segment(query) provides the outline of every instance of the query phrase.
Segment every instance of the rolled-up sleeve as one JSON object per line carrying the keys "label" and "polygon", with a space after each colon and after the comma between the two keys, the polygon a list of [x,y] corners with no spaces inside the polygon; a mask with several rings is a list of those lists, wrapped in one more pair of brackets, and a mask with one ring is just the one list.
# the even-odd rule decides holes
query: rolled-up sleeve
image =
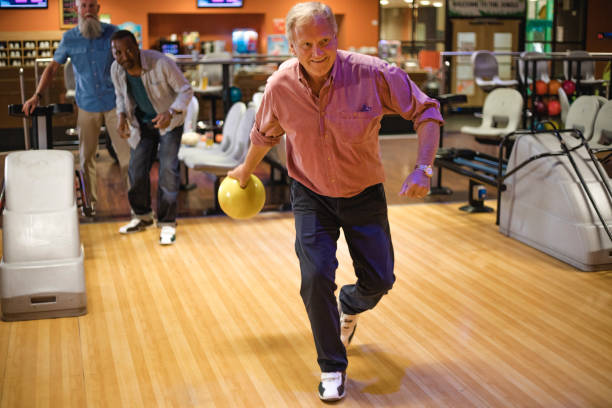
{"label": "rolled-up sleeve", "polygon": [[279,143],[281,139],[280,137],[284,132],[274,111],[273,97],[270,90],[265,91],[260,107],[256,115],[255,122],[250,133],[251,144],[263,146],[273,146]]}
{"label": "rolled-up sleeve", "polygon": [[428,121],[434,121],[441,125],[443,124],[443,120],[440,110],[439,102],[435,99],[429,97],[423,92],[418,87],[403,70],[395,66],[387,65],[381,71],[381,97],[385,113],[395,113],[400,115],[405,119],[413,121],[415,129],[418,129],[421,124]]}
{"label": "rolled-up sleeve", "polygon": [[61,64],[67,63],[66,62],[69,56],[68,48],[67,48],[65,39],[66,35],[64,35],[57,48],[53,55],[53,60],[58,63]]}

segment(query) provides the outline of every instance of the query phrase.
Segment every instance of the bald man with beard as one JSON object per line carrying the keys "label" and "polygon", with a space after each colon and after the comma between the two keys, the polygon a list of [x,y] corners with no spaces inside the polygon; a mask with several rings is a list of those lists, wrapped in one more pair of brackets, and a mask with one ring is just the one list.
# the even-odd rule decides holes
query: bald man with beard
{"label": "bald man with beard", "polygon": [[65,33],[53,58],[42,74],[41,79],[33,96],[24,103],[23,112],[29,115],[39,105],[42,93],[51,83],[60,65],[65,63],[70,57],[75,76],[76,88],[76,103],[79,109],[77,123],[79,131],[79,145],[80,166],[85,179],[86,191],[91,203],[94,215],[97,200],[95,159],[101,126],[105,124],[118,158],[122,177],[127,186],[127,171],[130,155],[130,148],[126,140],[129,135],[120,135],[117,130],[118,120],[115,108],[115,96],[113,84],[110,77],[110,67],[113,61],[110,38],[118,30],[116,26],[100,22],[98,16],[100,8],[97,0],[76,0],[76,8],[78,19],[78,26]]}

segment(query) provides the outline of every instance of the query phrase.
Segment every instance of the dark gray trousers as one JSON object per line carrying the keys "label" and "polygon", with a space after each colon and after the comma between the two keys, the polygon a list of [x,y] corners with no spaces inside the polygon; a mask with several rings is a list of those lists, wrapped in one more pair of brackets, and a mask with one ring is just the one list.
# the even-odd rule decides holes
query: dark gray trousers
{"label": "dark gray trousers", "polygon": [[348,363],[345,349],[340,340],[339,314],[335,294],[335,273],[338,266],[336,251],[340,228],[342,228],[346,239],[358,282],[341,287],[339,298],[344,313],[357,314],[373,308],[392,286],[395,280],[393,272],[394,257],[387,214],[387,206],[383,185],[379,184],[369,187],[354,197],[348,198],[334,198],[318,195],[293,179],[291,187],[291,200],[295,219],[296,235],[295,249],[300,263],[302,280],[300,292],[311,324],[321,372],[345,371]]}

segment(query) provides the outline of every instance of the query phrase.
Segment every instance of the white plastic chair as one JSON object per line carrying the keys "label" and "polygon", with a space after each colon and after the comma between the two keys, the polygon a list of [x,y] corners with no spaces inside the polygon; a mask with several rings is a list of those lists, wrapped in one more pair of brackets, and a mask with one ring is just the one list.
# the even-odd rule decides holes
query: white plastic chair
{"label": "white plastic chair", "polygon": [[263,99],[263,92],[255,92],[252,97],[252,99],[249,103],[249,107],[254,107],[256,111],[257,110],[258,110],[261,103]]}
{"label": "white plastic chair", "polygon": [[[580,86],[601,86],[604,81],[596,79],[594,75],[595,71],[595,64],[593,60],[580,61]],[[578,71],[578,65],[577,61],[571,61],[571,73],[570,70],[570,61],[564,61],[564,74],[566,79],[577,81]],[[567,50],[567,57],[585,57],[587,58],[591,56],[589,52],[581,50]]]}
{"label": "white plastic chair", "polygon": [[[518,60],[519,70],[519,74],[521,81],[525,84],[531,84],[533,80],[533,61],[526,61],[524,57],[540,57],[544,55],[543,53],[535,52],[524,52],[519,56],[522,57]],[[540,61],[536,61],[536,81],[539,80],[543,81],[547,83],[550,82],[548,61],[542,60]]]}
{"label": "white plastic chair", "polygon": [[570,105],[569,100],[566,93],[565,92],[562,87],[559,87],[558,92],[558,97],[561,107],[561,119],[563,127],[565,127],[566,120]]}
{"label": "white plastic chair", "polygon": [[179,160],[183,161],[192,154],[196,154],[200,157],[209,156],[214,156],[227,151],[232,143],[232,141],[236,136],[237,130],[241,120],[242,116],[246,110],[246,105],[242,102],[235,102],[230,108],[225,118],[222,133],[223,137],[221,143],[208,147],[206,146],[205,142],[199,142],[194,145],[196,146],[181,146],[178,156]]}
{"label": "white plastic chair", "polygon": [[191,132],[196,130],[199,111],[199,103],[197,97],[193,96],[187,108],[183,128],[183,133]]}
{"label": "white plastic chair", "polygon": [[[218,213],[220,212],[217,196],[217,192],[220,184],[221,178],[225,176],[229,170],[233,169],[244,161],[248,151],[250,140],[250,133],[255,121],[255,116],[256,112],[254,108],[248,108],[242,116],[236,134],[236,138],[231,144],[227,152],[222,152],[213,156],[202,154],[192,154],[183,161],[187,167],[211,174],[215,177],[214,189],[213,194],[215,198],[215,205],[211,212]],[[199,153],[204,153],[201,149]]]}
{"label": "white plastic chair", "polygon": [[218,153],[214,155],[206,154],[206,150],[201,149],[185,158],[184,162],[187,167],[213,174],[217,176],[223,175],[229,170],[235,167],[244,161],[248,150],[250,138],[250,133],[255,120],[255,112],[254,108],[248,108],[243,114],[234,139],[230,145],[227,151]]}
{"label": "white plastic chair", "polygon": [[576,129],[581,131],[585,139],[588,141],[593,137],[593,130],[596,117],[602,103],[601,99],[597,96],[588,95],[584,95],[577,98],[570,106],[565,123],[565,129]]}
{"label": "white plastic chair", "polygon": [[[476,136],[476,140],[482,143],[496,143],[505,135],[517,130],[522,116],[523,102],[522,95],[517,90],[509,88],[498,88],[491,91],[485,99],[483,107],[482,120],[480,126],[464,126],[459,130],[463,133],[470,134]],[[504,127],[497,127],[497,124],[503,120],[507,122]]]}
{"label": "white plastic chair", "polygon": [[473,74],[477,85],[487,92],[500,87],[514,87],[519,83],[515,80],[502,80],[499,76],[499,69],[498,62],[495,56],[492,52],[484,50],[473,52],[471,59],[473,67]]}
{"label": "white plastic chair", "polygon": [[67,99],[74,100],[75,96],[76,83],[74,73],[73,67],[70,59],[68,59],[64,66],[64,83],[66,90],[65,96]]}
{"label": "white plastic chair", "polygon": [[183,132],[181,142],[183,145],[192,146],[196,144],[200,139],[200,135],[196,131],[197,125],[197,121],[199,110],[199,104],[197,99],[194,95],[189,103],[185,114],[185,118],[183,126]]}
{"label": "white plastic chair", "polygon": [[589,144],[593,148],[610,148],[612,145],[612,100],[606,102],[599,110],[595,121],[593,135]]}

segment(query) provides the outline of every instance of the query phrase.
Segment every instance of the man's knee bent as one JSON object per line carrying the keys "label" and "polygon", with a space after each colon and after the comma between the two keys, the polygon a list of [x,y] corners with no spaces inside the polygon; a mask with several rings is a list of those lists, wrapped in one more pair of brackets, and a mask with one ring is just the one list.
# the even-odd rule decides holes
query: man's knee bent
{"label": "man's knee bent", "polygon": [[379,273],[368,279],[358,279],[358,285],[362,293],[366,295],[373,295],[384,294],[391,290],[396,280],[395,276],[392,270],[391,271]]}

